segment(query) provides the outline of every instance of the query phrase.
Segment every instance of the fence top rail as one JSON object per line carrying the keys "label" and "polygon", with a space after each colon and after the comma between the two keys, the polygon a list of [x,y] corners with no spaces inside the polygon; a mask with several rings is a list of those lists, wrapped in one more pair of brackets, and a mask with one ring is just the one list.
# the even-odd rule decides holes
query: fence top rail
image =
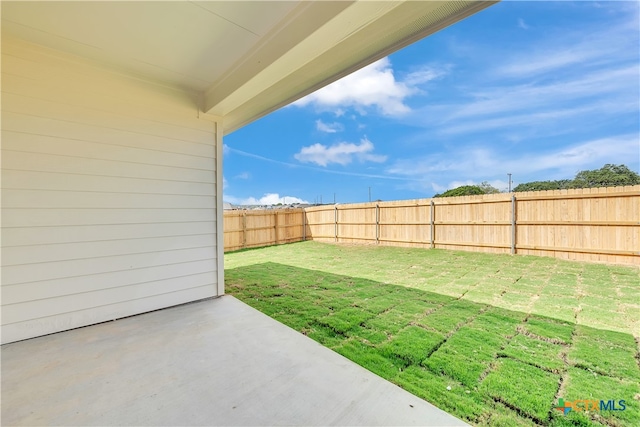
{"label": "fence top rail", "polygon": [[372,206],[354,205],[336,205],[336,209],[341,210],[351,210],[370,209],[376,209],[377,205]]}
{"label": "fence top rail", "polygon": [[555,200],[577,199],[586,198],[608,198],[640,196],[640,190],[636,191],[630,191],[611,193],[590,193],[576,194],[542,195],[521,196],[516,193],[516,200],[521,201]]}
{"label": "fence top rail", "polygon": [[424,206],[425,204],[429,204],[431,199],[413,199],[411,200],[403,200],[385,201],[381,201],[357,203],[347,203],[338,205],[340,209],[374,209],[377,207],[381,208],[406,207],[415,207]]}
{"label": "fence top rail", "polygon": [[304,212],[304,208],[294,208],[290,209],[275,209],[253,210],[239,210],[225,211],[224,214],[228,216],[244,216],[242,215],[251,216],[263,216],[272,215],[276,213],[281,214],[285,214],[289,213],[292,214],[297,213]]}
{"label": "fence top rail", "polygon": [[328,206],[320,206],[304,208],[303,210],[306,212],[310,213],[319,212],[334,211],[335,209],[335,205],[332,205]]}
{"label": "fence top rail", "polygon": [[517,198],[532,198],[552,196],[558,196],[569,197],[577,195],[591,196],[598,195],[606,195],[603,197],[610,197],[625,196],[625,193],[633,193],[627,195],[640,195],[640,185],[632,185],[630,186],[604,187],[582,188],[574,189],[552,190],[537,191],[517,192],[515,193]]}
{"label": "fence top rail", "polygon": [[[504,194],[506,197],[502,199],[481,199],[475,200],[471,199],[467,200],[450,200],[434,199],[434,204],[437,208],[438,206],[457,205],[481,204],[498,203],[511,203],[511,195],[507,193]],[[454,199],[453,196],[451,199]],[[455,199],[458,199],[457,196]]]}

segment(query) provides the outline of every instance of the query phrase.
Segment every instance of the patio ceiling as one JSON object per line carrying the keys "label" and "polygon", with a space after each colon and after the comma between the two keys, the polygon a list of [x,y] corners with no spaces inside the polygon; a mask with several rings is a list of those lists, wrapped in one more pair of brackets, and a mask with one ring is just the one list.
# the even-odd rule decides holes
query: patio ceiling
{"label": "patio ceiling", "polygon": [[223,122],[226,134],[264,115],[403,47],[491,5],[494,1],[269,1],[81,2],[3,2],[2,7],[2,37],[14,37],[87,58],[100,67],[196,92],[200,101],[199,109]]}

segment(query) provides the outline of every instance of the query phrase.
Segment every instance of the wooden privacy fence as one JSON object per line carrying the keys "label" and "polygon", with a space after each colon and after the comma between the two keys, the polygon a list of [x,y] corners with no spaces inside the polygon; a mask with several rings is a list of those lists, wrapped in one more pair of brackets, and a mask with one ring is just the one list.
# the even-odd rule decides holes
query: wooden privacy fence
{"label": "wooden privacy fence", "polygon": [[305,240],[304,213],[303,209],[293,209],[289,210],[224,211],[224,252],[241,249],[266,246]]}
{"label": "wooden privacy fence", "polygon": [[[447,249],[546,256],[568,259],[640,265],[640,186],[528,192],[357,204],[321,206],[286,212],[292,216],[286,226],[287,235],[256,235],[245,225],[243,244],[236,238],[231,246],[227,248],[227,231],[240,233],[241,224],[229,225],[225,212],[225,250],[231,250],[246,247],[256,247],[279,242],[305,240]],[[275,232],[282,221],[274,211],[260,211],[265,218],[251,225]],[[245,214],[247,219],[255,214],[251,211]],[[234,219],[243,214],[233,212]],[[265,239],[263,244],[256,239],[261,237]]]}

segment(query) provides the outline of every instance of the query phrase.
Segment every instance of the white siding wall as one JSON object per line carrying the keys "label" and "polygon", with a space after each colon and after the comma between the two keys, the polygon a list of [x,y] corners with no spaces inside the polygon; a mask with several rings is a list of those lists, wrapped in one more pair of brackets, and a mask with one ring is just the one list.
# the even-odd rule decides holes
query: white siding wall
{"label": "white siding wall", "polygon": [[2,337],[4,343],[118,318],[216,295],[218,278],[216,266],[216,146],[215,123],[198,118],[196,95],[103,69],[78,58],[4,37],[2,43]]}

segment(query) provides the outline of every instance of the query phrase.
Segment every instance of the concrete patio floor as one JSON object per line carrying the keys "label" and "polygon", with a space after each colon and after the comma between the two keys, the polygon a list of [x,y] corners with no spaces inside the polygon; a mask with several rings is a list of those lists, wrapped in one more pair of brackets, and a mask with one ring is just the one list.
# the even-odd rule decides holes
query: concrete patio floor
{"label": "concrete patio floor", "polygon": [[2,370],[1,425],[343,425],[411,425],[450,426],[466,424],[230,296],[226,296],[2,346]]}

